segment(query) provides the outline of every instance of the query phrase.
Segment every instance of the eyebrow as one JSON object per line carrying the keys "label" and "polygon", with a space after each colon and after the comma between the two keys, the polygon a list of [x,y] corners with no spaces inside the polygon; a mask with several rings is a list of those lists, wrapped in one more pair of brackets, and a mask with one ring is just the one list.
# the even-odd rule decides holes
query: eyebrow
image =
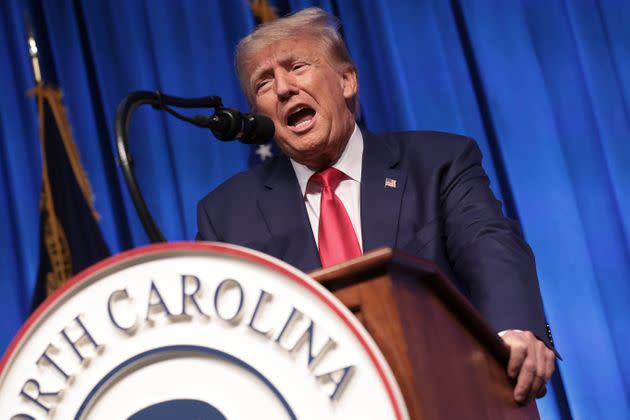
{"label": "eyebrow", "polygon": [[[265,63],[256,68],[251,74],[252,74],[250,81],[255,81],[259,79],[263,75],[269,71],[271,67]],[[274,63],[276,62],[282,65],[295,61],[298,57],[294,52],[288,52],[276,59],[274,59]]]}

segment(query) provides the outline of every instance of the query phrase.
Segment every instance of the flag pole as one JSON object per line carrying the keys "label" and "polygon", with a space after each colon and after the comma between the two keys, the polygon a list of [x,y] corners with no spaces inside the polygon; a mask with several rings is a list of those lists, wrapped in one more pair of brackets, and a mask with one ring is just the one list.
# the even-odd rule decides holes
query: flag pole
{"label": "flag pole", "polygon": [[34,34],[30,20],[26,11],[25,10],[24,15],[25,24],[27,32],[27,37],[28,49],[31,62],[33,69],[34,77],[37,85],[40,85],[42,82],[41,72],[39,60],[39,52]]}

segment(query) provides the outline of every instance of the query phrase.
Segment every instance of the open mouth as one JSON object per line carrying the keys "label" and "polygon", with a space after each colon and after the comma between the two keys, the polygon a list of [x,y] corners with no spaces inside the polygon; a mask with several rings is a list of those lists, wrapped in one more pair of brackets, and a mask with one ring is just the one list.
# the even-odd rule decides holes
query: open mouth
{"label": "open mouth", "polygon": [[316,113],[314,109],[306,106],[301,106],[289,115],[287,121],[288,126],[297,131],[301,131],[309,127],[312,123]]}

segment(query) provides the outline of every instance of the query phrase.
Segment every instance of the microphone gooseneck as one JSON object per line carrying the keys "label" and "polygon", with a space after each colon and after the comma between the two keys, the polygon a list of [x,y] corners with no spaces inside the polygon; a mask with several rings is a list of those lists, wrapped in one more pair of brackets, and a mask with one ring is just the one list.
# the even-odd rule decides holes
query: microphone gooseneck
{"label": "microphone gooseneck", "polygon": [[[137,91],[131,93],[122,100],[117,109],[115,121],[116,144],[118,155],[118,163],[121,168],[134,205],[149,239],[154,243],[165,242],[165,238],[152,217],[141,193],[133,171],[133,160],[128,147],[128,130],[131,116],[139,106],[147,104],[158,110],[163,110],[180,119],[201,127],[210,129],[216,138],[224,141],[237,139],[243,143],[250,144],[263,144],[269,142],[273,137],[275,130],[272,120],[264,116],[252,114],[243,114],[237,110],[223,107],[221,98],[217,96],[212,96],[197,98],[181,98],[157,92],[145,91]],[[216,109],[214,115],[210,116],[197,115],[193,117],[182,115],[170,107],[187,108],[211,108]]]}

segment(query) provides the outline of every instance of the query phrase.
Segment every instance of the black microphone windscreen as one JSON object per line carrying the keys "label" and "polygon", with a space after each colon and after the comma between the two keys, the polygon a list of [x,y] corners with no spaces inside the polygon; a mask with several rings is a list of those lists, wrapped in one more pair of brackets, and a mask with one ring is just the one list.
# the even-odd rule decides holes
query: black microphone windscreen
{"label": "black microphone windscreen", "polygon": [[242,143],[249,144],[264,144],[269,142],[273,137],[275,133],[275,127],[272,120],[266,116],[254,114],[246,114],[245,119],[247,128],[239,139]]}

